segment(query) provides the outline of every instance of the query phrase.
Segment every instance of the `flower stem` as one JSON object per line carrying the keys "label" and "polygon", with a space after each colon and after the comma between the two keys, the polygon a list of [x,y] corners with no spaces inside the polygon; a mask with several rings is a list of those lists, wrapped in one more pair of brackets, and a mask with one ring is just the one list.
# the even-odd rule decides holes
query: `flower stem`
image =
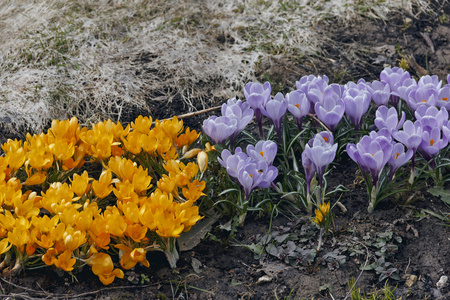
{"label": "flower stem", "polygon": [[316,251],[317,253],[319,252],[322,245],[322,241],[323,233],[324,230],[322,226],[320,229],[318,244]]}

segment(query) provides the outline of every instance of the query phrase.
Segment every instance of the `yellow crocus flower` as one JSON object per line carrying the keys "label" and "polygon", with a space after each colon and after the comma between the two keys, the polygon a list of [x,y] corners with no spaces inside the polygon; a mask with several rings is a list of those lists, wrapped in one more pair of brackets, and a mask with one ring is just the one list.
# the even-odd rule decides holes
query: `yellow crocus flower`
{"label": "yellow crocus flower", "polygon": [[330,202],[325,203],[319,204],[319,209],[315,209],[315,219],[312,221],[319,225],[323,225],[323,223],[325,218],[328,214],[330,210]]}
{"label": "yellow crocus flower", "polygon": [[115,207],[108,207],[106,211],[105,209],[104,215],[106,222],[107,220],[106,230],[111,234],[118,237],[123,237],[127,227],[127,223],[125,221],[123,217],[120,213],[117,207],[113,206]]}
{"label": "yellow crocus flower", "polygon": [[168,238],[171,237],[179,237],[181,233],[184,229],[184,225],[182,223],[181,225],[181,220],[179,219],[174,218],[173,214],[169,213],[161,213],[159,212],[155,214],[156,232],[159,236]]}
{"label": "yellow crocus flower", "polygon": [[116,157],[111,157],[108,162],[108,169],[114,173],[121,181],[127,181],[132,182],[133,178],[136,173],[138,169],[136,163],[128,159],[115,156]]}
{"label": "yellow crocus flower", "polygon": [[53,143],[48,145],[50,152],[54,155],[55,159],[59,161],[63,161],[67,160],[73,156],[75,152],[75,147],[73,143],[66,139],[56,139]]}
{"label": "yellow crocus flower", "polygon": [[145,226],[138,224],[133,224],[127,226],[126,234],[132,239],[136,242],[140,242],[145,238],[147,231],[148,228]]}
{"label": "yellow crocus flower", "polygon": [[181,119],[180,122],[176,116],[175,116],[171,119],[167,119],[162,121],[160,125],[163,130],[170,139],[173,140],[177,137],[178,133],[183,129],[183,122]]}
{"label": "yellow crocus flower", "polygon": [[115,269],[111,258],[108,254],[104,253],[94,253],[89,260],[88,265],[90,265],[94,274],[98,276],[101,282],[105,285],[109,285],[114,281],[115,277],[121,278],[125,277],[123,271],[119,269]]}
{"label": "yellow crocus flower", "polygon": [[125,150],[136,155],[137,155],[141,152],[142,148],[142,133],[141,133],[137,131],[133,131],[127,135],[126,138],[124,136],[122,139],[123,146]]}
{"label": "yellow crocus flower", "polygon": [[0,254],[6,253],[12,246],[12,244],[10,244],[8,238],[3,238],[0,242]]}
{"label": "yellow crocus flower", "polygon": [[89,176],[86,170],[80,175],[75,173],[71,182],[70,188],[78,197],[82,197],[84,195],[88,192],[90,187],[89,182],[93,178],[89,178]]}
{"label": "yellow crocus flower", "polygon": [[143,265],[147,267],[150,265],[148,261],[145,257],[147,252],[146,250],[142,248],[138,248],[132,249],[131,248],[121,244],[118,244],[114,246],[122,251],[122,256],[120,262],[121,266],[126,270],[128,270],[134,267],[139,262]]}
{"label": "yellow crocus flower", "polygon": [[18,252],[23,252],[24,248],[24,246],[28,241],[30,236],[30,232],[26,229],[22,227],[15,227],[13,230],[8,232],[8,239],[11,244],[15,246],[20,251]]}
{"label": "yellow crocus flower", "polygon": [[42,257],[41,259],[43,260],[46,265],[53,265],[57,260],[56,255],[58,255],[58,251],[54,248],[48,248],[46,252]]}
{"label": "yellow crocus flower", "polygon": [[135,120],[135,121],[131,123],[131,128],[132,126],[133,130],[139,132],[143,134],[147,134],[149,132],[153,121],[151,116],[147,117],[148,116],[144,117],[141,115],[139,115]]}
{"label": "yellow crocus flower", "polygon": [[147,169],[143,169],[141,165],[137,170],[133,177],[132,182],[134,189],[136,193],[142,195],[142,193],[146,191],[152,187],[152,186],[151,182],[152,178],[149,174],[148,176],[148,171]]}
{"label": "yellow crocus flower", "polygon": [[102,199],[106,197],[112,192],[113,188],[111,184],[113,182],[112,178],[112,174],[110,170],[104,170],[101,174],[98,181],[96,180],[92,181],[92,186],[94,194],[97,198]]}
{"label": "yellow crocus flower", "polygon": [[76,262],[76,258],[72,258],[72,252],[71,250],[67,250],[60,254],[59,256],[54,262],[54,264],[56,267],[65,271],[68,272],[72,271],[74,269],[73,266]]}

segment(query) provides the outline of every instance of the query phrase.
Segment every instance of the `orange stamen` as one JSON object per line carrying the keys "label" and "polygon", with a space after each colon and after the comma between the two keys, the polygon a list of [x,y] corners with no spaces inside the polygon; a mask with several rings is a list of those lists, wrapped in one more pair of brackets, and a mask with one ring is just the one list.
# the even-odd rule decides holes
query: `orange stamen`
{"label": "orange stamen", "polygon": [[441,99],[444,101],[447,101],[448,99],[449,98],[445,97]]}
{"label": "orange stamen", "polygon": [[298,109],[300,105],[299,104],[295,104],[295,105]]}
{"label": "orange stamen", "polygon": [[434,142],[434,140],[432,138],[430,141],[430,146],[433,146]]}
{"label": "orange stamen", "polygon": [[260,155],[263,156],[264,155],[264,151],[259,152]]}

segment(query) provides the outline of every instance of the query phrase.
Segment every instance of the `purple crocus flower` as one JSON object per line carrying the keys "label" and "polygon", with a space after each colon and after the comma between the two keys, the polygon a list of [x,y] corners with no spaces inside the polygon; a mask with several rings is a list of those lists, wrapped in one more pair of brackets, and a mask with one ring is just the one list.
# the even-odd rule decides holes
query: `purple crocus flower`
{"label": "purple crocus flower", "polygon": [[371,172],[374,187],[377,184],[379,175],[381,171],[391,156],[393,148],[393,144],[388,131],[385,128],[377,132],[372,131],[369,136],[365,136],[356,144],[347,144],[346,150],[351,159],[360,165],[361,170]]}
{"label": "purple crocus flower", "polygon": [[411,158],[411,176],[409,181],[412,185],[415,175],[415,163],[414,158],[417,150],[422,141],[423,128],[422,124],[418,121],[414,122],[414,123],[408,120],[403,124],[403,130],[393,132],[392,134],[395,139],[405,145],[408,149],[412,150],[413,154]]}
{"label": "purple crocus flower", "polygon": [[398,117],[397,110],[393,107],[389,108],[389,109],[385,106],[381,106],[377,109],[376,113],[376,117],[374,121],[374,122],[378,129],[386,128],[391,134],[396,131],[402,126],[405,121],[405,119],[406,115],[404,111],[402,111],[402,116],[399,122]]}
{"label": "purple crocus flower", "polygon": [[237,123],[236,129],[230,138],[231,141],[234,141],[235,137],[247,126],[249,122],[253,119],[254,113],[253,109],[251,109],[249,102],[243,102],[234,98],[232,98],[222,105],[221,111],[222,115],[227,117],[236,119]]}
{"label": "purple crocus flower", "polygon": [[215,144],[224,143],[226,139],[232,135],[236,131],[237,125],[237,120],[234,118],[229,118],[225,116],[218,117],[216,116],[212,116],[207,119],[203,121],[203,125],[202,128],[206,135],[207,135],[213,140]]}
{"label": "purple crocus flower", "polygon": [[[422,141],[419,146],[418,150],[427,161],[431,160],[438,154],[440,150],[444,148],[448,145],[448,141],[445,135],[441,138],[441,129],[434,127],[432,128],[428,126],[423,126],[423,130]],[[430,165],[434,167],[434,164],[430,164]]]}
{"label": "purple crocus flower", "polygon": [[375,81],[366,83],[366,89],[370,92],[371,96],[376,105],[381,106],[387,106],[391,95],[390,94],[390,87],[388,83],[384,81],[379,81],[375,80]]}
{"label": "purple crocus flower", "polygon": [[311,139],[305,147],[304,153],[312,163],[316,172],[317,171],[319,184],[322,188],[322,181],[326,168],[334,159],[336,154],[337,148],[337,144],[332,144],[325,140],[322,134],[316,134],[313,139]]}
{"label": "purple crocus flower", "polygon": [[409,149],[413,150],[414,153],[418,148],[422,140],[423,129],[421,123],[417,121],[413,123],[409,119],[403,123],[403,130],[392,132],[393,138],[402,143]]}
{"label": "purple crocus flower", "polygon": [[437,89],[440,89],[442,85],[442,81],[440,81],[438,76],[436,75],[431,75],[433,76],[427,75],[425,75],[420,78],[418,82],[418,86],[424,86],[428,84],[434,85]]}
{"label": "purple crocus flower", "polygon": [[361,123],[362,117],[367,111],[371,100],[370,93],[364,89],[350,88],[344,92],[343,101],[345,105],[345,112],[348,116],[353,124],[357,131]]}
{"label": "purple crocus flower", "polygon": [[445,107],[449,112],[450,108],[450,84],[448,84],[446,85],[440,89],[438,96],[438,98],[436,102],[437,106],[442,107],[440,108]]}
{"label": "purple crocus flower", "polygon": [[281,144],[282,139],[281,132],[281,127],[283,118],[286,113],[287,109],[287,103],[282,93],[277,93],[274,98],[270,100],[266,103],[265,107],[261,108],[262,114],[271,119],[274,125],[276,131],[278,135],[278,139]]}
{"label": "purple crocus flower", "polygon": [[371,189],[368,190],[370,196],[368,212],[372,213],[377,202],[377,195],[379,190],[378,183],[378,179],[382,170],[392,155],[393,145],[392,140],[387,129],[383,128],[378,133],[373,131],[368,135],[364,136],[358,144],[347,144],[347,153],[350,158],[359,165],[365,176],[366,171],[370,173],[372,178],[372,182]]}
{"label": "purple crocus flower", "polygon": [[268,188],[273,180],[278,176],[278,172],[277,168],[273,166],[268,166],[264,161],[260,161],[256,163],[253,162],[246,165],[246,166],[239,170],[238,180],[244,189],[246,200],[248,200],[252,191],[256,188]]}
{"label": "purple crocus flower", "polygon": [[259,129],[260,138],[263,138],[262,123],[262,114],[261,110],[266,104],[269,101],[271,92],[271,86],[269,82],[265,82],[264,85],[257,83],[250,82],[245,85],[244,89],[244,93],[245,97],[252,108],[253,108],[258,125]]}
{"label": "purple crocus flower", "polygon": [[233,155],[228,149],[224,149],[221,154],[221,157],[218,157],[218,161],[226,170],[228,174],[232,177],[236,179],[238,178],[239,172],[242,168],[251,162],[253,160],[244,153],[240,147],[237,147]]}
{"label": "purple crocus flower", "polygon": [[328,84],[329,80],[327,76],[325,75],[321,76],[309,75],[308,76],[304,76],[298,81],[296,81],[296,86],[297,90],[302,91],[305,93],[307,93],[311,84],[315,85],[316,86],[311,88],[314,89],[324,89]]}
{"label": "purple crocus flower", "polygon": [[[391,95],[395,96],[397,100],[397,104],[398,102],[399,97],[400,98],[406,101],[406,103],[410,93],[418,88],[416,80],[412,78],[406,78],[401,84],[396,86],[395,90],[391,90]],[[397,107],[397,105],[396,104],[393,106]],[[391,100],[394,98],[391,96]],[[394,104],[394,101],[391,102]]]}
{"label": "purple crocus flower", "polygon": [[418,85],[417,88],[411,90],[408,94],[406,100],[411,109],[415,111],[418,107],[423,105],[430,106],[435,106],[438,98],[439,89],[432,83],[429,83],[424,85]]}
{"label": "purple crocus flower", "polygon": [[370,195],[369,207],[368,208],[369,213],[373,212],[376,204],[378,189],[378,181],[380,173],[392,155],[393,147],[393,143],[390,137],[388,130],[383,128],[378,133],[373,131],[371,132],[369,136],[364,136],[357,145],[348,143],[346,149],[350,158],[358,164],[363,172],[370,172],[372,179],[372,189],[369,191]]}
{"label": "purple crocus flower", "polygon": [[401,143],[394,143],[392,154],[388,162],[390,166],[390,171],[389,180],[392,180],[394,175],[397,171],[397,170],[411,159],[414,154],[414,152],[410,149],[408,149],[406,153],[405,150],[405,146]]}
{"label": "purple crocus flower", "polygon": [[304,150],[302,153],[302,165],[304,170],[306,183],[306,192],[307,200],[306,198],[307,205],[307,209],[308,211],[312,211],[312,205],[310,192],[310,188],[311,182],[316,172],[315,166]]}
{"label": "purple crocus flower", "polygon": [[249,157],[256,161],[265,161],[269,166],[272,165],[277,153],[277,144],[272,141],[268,140],[269,141],[261,141],[257,142],[255,146],[254,146],[250,144],[247,146],[246,151]]}
{"label": "purple crocus flower", "polygon": [[309,83],[307,92],[306,93],[309,100],[314,104],[319,102],[322,103],[324,98],[325,90],[328,86],[328,79],[329,78],[324,75],[322,79],[320,76],[314,79]]}
{"label": "purple crocus flower", "polygon": [[333,131],[342,118],[345,111],[345,105],[342,99],[339,98],[339,96],[332,92],[324,98],[323,104],[319,103],[319,102],[315,104],[314,108],[318,118],[332,131]]}
{"label": "purple crocus flower", "polygon": [[293,115],[296,121],[298,127],[300,132],[302,129],[302,124],[303,118],[307,115],[310,110],[311,102],[307,98],[306,93],[299,91],[294,91],[287,94],[285,98],[287,103],[289,112]]}
{"label": "purple crocus flower", "polygon": [[446,138],[449,143],[450,141],[450,120],[446,120],[448,121],[444,121],[442,128],[442,132],[445,138]]}
{"label": "purple crocus flower", "polygon": [[449,115],[446,109],[447,108],[442,108],[439,110],[434,106],[419,106],[415,112],[414,114],[417,120],[420,121],[423,126],[436,127],[440,129],[442,128],[443,124],[444,121],[448,120]]}
{"label": "purple crocus flower", "polygon": [[[395,108],[399,100],[400,95],[398,93],[398,87],[403,85],[404,81],[408,79],[411,79],[411,75],[406,71],[398,67],[392,68],[385,68],[380,74],[380,80],[385,82],[389,85],[391,93],[391,97],[390,98],[392,103]],[[401,97],[404,99],[406,98]]]}

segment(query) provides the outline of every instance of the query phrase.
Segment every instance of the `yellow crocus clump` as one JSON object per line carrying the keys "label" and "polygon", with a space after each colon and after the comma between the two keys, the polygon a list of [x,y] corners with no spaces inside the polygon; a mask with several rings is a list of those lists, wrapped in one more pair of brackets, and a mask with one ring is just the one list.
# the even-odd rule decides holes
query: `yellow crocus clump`
{"label": "yellow crocus clump", "polygon": [[149,268],[147,257],[149,250],[172,251],[175,239],[188,230],[202,218],[195,203],[203,194],[206,184],[198,177],[199,167],[196,162],[197,154],[202,153],[198,161],[203,172],[207,165],[207,157],[198,149],[189,148],[198,139],[199,133],[188,128],[184,131],[183,122],[175,117],[169,120],[155,121],[150,117],[139,116],[134,122],[124,128],[120,123],[109,120],[95,124],[90,129],[81,126],[76,117],[66,120],[54,120],[47,132],[36,135],[27,134],[26,141],[9,140],[1,146],[4,154],[0,156],[0,261],[0,270],[14,257],[17,266],[26,267],[29,256],[40,256],[43,265],[52,265],[64,271],[75,273],[79,268],[87,263],[103,284],[107,285],[124,276],[121,269],[114,269],[113,260],[119,261],[123,269],[130,269],[139,263]]}

